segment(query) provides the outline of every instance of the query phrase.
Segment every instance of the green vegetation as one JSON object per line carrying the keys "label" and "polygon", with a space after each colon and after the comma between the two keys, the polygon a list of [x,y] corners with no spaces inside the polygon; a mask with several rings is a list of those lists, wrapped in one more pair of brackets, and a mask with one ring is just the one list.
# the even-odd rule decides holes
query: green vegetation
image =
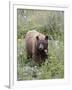
{"label": "green vegetation", "polygon": [[[45,11],[41,10],[30,10],[18,9],[17,12],[17,79],[20,80],[30,80],[37,79],[35,80],[42,79],[57,79],[64,78],[64,12],[62,11],[54,11],[50,10],[52,11],[43,10]],[[26,55],[24,39],[27,32],[31,30],[36,30],[44,34],[49,36],[48,45],[48,59],[46,59],[45,63],[44,63],[40,66],[35,64],[33,60],[30,58],[31,59],[27,59]]]}

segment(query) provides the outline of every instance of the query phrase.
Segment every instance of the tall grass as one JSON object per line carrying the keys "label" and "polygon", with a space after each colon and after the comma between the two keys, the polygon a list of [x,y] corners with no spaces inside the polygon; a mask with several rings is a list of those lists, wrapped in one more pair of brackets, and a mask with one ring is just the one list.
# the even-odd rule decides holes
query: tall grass
{"label": "tall grass", "polygon": [[[42,11],[38,10],[30,10],[18,9],[17,12],[17,79],[20,80],[31,80],[48,79],[57,79],[64,78],[64,12],[62,11],[49,11],[45,10],[47,11],[41,10]],[[33,30],[33,29],[38,31],[44,34],[44,35],[48,35],[49,36],[48,43],[48,57],[44,63],[40,66],[35,63],[32,59],[33,58],[27,59],[25,47],[25,44],[24,39],[27,32],[31,30]]]}

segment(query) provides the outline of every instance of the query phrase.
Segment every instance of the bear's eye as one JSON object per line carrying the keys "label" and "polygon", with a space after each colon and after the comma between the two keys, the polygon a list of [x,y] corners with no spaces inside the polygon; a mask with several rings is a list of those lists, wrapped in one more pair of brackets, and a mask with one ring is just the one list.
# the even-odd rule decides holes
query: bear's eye
{"label": "bear's eye", "polygon": [[44,41],[44,45],[48,45],[48,42],[46,41]]}
{"label": "bear's eye", "polygon": [[45,49],[48,47],[48,43],[46,41],[44,45]]}

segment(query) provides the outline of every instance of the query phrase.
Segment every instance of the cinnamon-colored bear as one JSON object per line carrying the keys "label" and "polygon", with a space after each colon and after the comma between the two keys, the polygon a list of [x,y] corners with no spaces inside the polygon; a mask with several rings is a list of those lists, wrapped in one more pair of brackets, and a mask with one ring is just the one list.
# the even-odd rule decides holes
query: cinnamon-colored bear
{"label": "cinnamon-colored bear", "polygon": [[36,63],[41,64],[43,62],[44,62],[48,55],[48,36],[45,36],[45,35],[34,30],[30,31],[28,31],[25,38],[25,42],[27,55],[28,58],[32,58]]}

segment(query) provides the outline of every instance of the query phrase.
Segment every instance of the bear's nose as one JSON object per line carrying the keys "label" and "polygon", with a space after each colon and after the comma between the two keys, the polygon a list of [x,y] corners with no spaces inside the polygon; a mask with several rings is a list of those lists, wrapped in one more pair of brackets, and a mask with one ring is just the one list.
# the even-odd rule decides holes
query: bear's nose
{"label": "bear's nose", "polygon": [[39,47],[40,50],[44,50],[42,49],[44,48],[42,44],[40,44]]}

